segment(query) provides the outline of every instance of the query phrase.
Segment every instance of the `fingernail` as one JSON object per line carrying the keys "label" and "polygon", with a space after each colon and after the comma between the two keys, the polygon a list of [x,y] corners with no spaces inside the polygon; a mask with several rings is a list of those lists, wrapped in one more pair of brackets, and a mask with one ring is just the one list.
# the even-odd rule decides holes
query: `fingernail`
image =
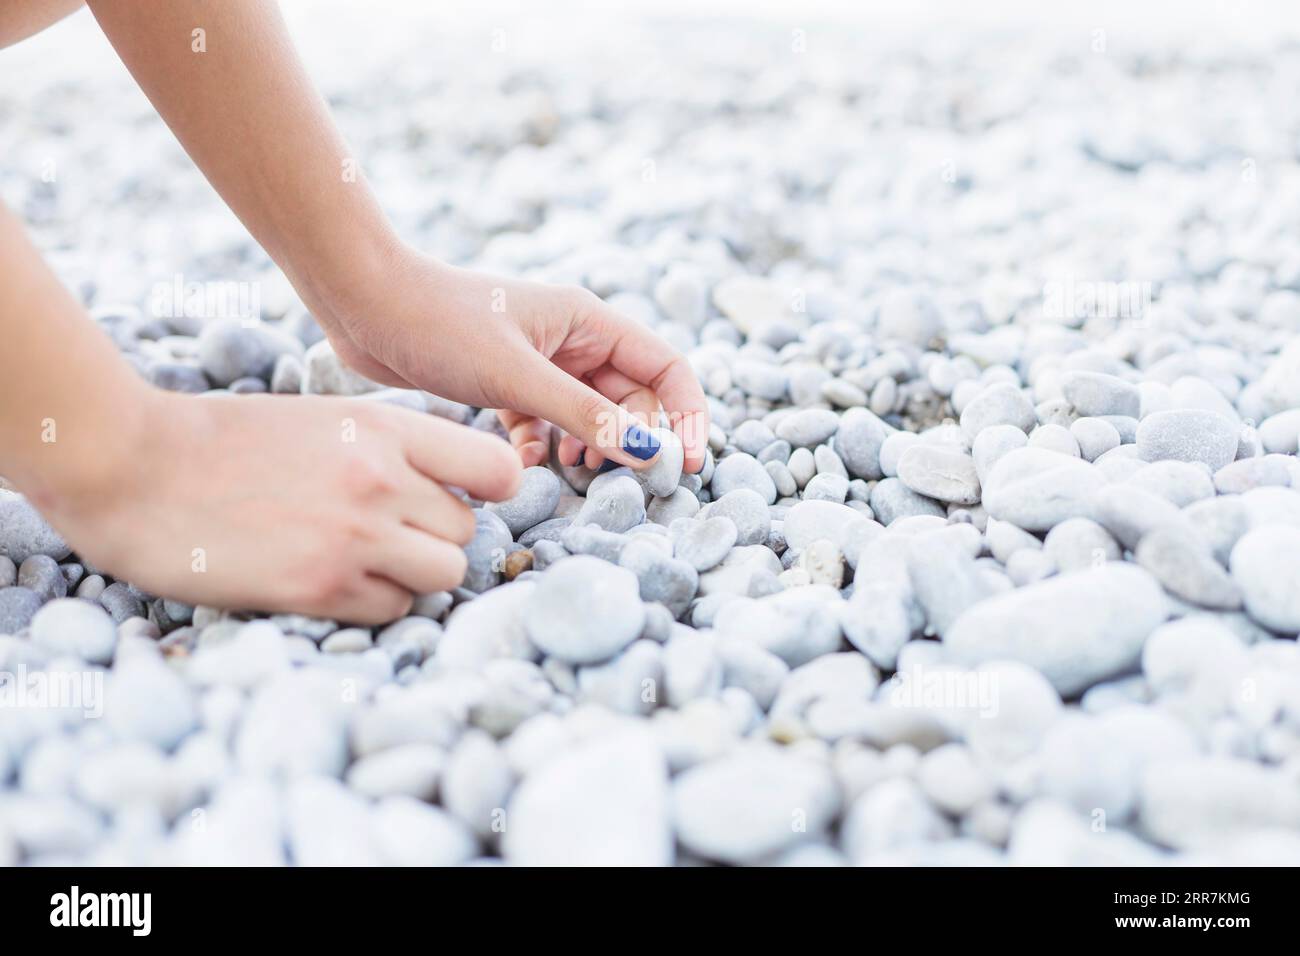
{"label": "fingernail", "polygon": [[598,469],[598,474],[602,474],[613,470],[621,466],[615,461],[611,459],[605,459]]}
{"label": "fingernail", "polygon": [[641,460],[646,461],[655,457],[660,452],[660,444],[657,438],[651,433],[637,424],[633,423],[625,431],[622,447],[625,452]]}

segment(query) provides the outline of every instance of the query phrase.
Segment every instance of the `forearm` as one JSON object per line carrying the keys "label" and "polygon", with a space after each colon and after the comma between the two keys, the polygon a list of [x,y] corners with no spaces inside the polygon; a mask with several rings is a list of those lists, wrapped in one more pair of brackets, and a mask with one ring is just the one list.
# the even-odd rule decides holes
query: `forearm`
{"label": "forearm", "polygon": [[[90,0],[91,10],[134,77],[195,162],[323,322],[358,287],[380,273],[399,244],[296,53],[273,0]],[[203,30],[200,52],[194,30]]]}
{"label": "forearm", "polygon": [[4,386],[0,407],[0,473],[40,503],[55,494],[77,494],[77,489],[97,486],[138,432],[151,389],[118,354],[109,339],[93,325],[78,303],[49,270],[25,234],[20,222],[0,205],[0,342],[0,383]]}

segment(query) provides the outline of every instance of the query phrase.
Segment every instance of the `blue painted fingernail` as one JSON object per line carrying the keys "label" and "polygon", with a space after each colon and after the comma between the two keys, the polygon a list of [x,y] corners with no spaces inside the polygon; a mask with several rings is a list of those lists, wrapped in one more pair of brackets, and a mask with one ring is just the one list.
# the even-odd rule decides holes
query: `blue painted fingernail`
{"label": "blue painted fingernail", "polygon": [[627,453],[643,461],[653,459],[660,452],[660,444],[657,438],[647,430],[634,423],[628,426],[625,432],[622,448]]}
{"label": "blue painted fingernail", "polygon": [[605,459],[597,470],[599,474],[602,474],[613,470],[621,466],[617,462],[610,459]]}

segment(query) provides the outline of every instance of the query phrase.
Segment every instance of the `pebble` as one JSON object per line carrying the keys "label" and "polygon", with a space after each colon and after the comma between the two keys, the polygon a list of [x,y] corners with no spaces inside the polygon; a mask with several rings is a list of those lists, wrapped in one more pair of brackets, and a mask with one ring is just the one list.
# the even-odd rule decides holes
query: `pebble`
{"label": "pebble", "polygon": [[775,433],[777,437],[786,441],[793,447],[814,447],[827,441],[835,435],[840,425],[840,416],[828,409],[810,408],[798,411],[783,418],[776,428]]}
{"label": "pebble", "polygon": [[741,452],[736,452],[724,458],[717,463],[711,484],[713,496],[717,499],[737,489],[747,489],[758,494],[766,504],[773,504],[776,500],[776,489],[775,484],[763,465],[752,456]]}
{"label": "pebble", "polygon": [[[1075,55],[1076,80],[1105,92],[1092,110],[1067,114],[1040,93],[966,101],[958,123],[943,88],[914,83],[904,61],[881,56],[880,81],[970,162],[936,178],[932,162],[854,163],[855,148],[781,156],[778,187],[760,190],[772,141],[808,144],[867,124],[884,154],[911,155],[885,97],[862,98],[847,39],[820,36],[818,70],[800,88],[825,108],[801,111],[788,95],[728,114],[694,104],[695,135],[676,138],[671,191],[626,174],[628,142],[673,141],[652,99],[601,111],[560,83],[541,55],[515,51],[536,81],[522,96],[503,73],[475,95],[509,99],[445,152],[500,201],[449,205],[375,109],[354,131],[380,164],[409,238],[504,274],[582,285],[677,349],[702,382],[710,420],[704,468],[684,475],[679,445],[665,428],[656,461],[602,472],[552,462],[529,470],[515,499],[479,506],[464,586],[416,598],[409,615],[385,627],[189,606],[87,564],[10,484],[0,481],[0,631],[0,669],[103,678],[101,720],[24,707],[0,723],[0,860],[13,865],[551,864],[932,865],[1261,865],[1296,859],[1295,732],[1300,534],[1300,252],[1275,189],[1224,190],[1205,157],[1244,151],[1275,172],[1292,158],[1236,107],[1243,97],[1276,115],[1298,55],[1283,44],[1257,52],[1274,70],[1215,60],[1217,86],[1197,58],[1160,59],[1172,126],[1141,122],[1142,72]],[[222,240],[215,260],[146,227],[106,253],[103,229],[70,234],[58,224],[155,213],[184,201],[159,155],[143,152],[127,177],[153,184],[141,194],[106,155],[98,193],[8,182],[80,296],[98,324],[147,382],[182,392],[350,395],[502,434],[499,415],[410,388],[384,387],[346,369],[288,282],[245,235]],[[164,270],[201,276],[249,264],[265,322],[144,313],[141,277]],[[995,91],[1002,74],[1042,79],[1057,52],[1012,40],[946,47],[940,66]],[[742,29],[711,49],[707,77],[683,58],[659,98],[679,102],[674,85],[734,93],[751,86],[758,37]],[[1042,280],[1065,261],[1078,273],[1151,279],[1137,314],[1104,299],[1066,303]],[[58,92],[36,75],[14,95],[48,112],[65,152],[84,143]],[[186,205],[197,234],[226,235],[211,195]],[[114,84],[82,84],[108,121],[123,119]],[[1026,131],[1041,119],[1083,158]],[[640,31],[650,55],[675,35],[658,27]],[[468,51],[434,66],[452,77],[473,58]],[[968,149],[991,121],[1006,135]]]}
{"label": "pebble", "polygon": [[1247,613],[1265,627],[1281,633],[1294,634],[1300,631],[1300,528],[1292,526],[1257,527],[1242,536],[1232,548],[1229,565],[1233,579],[1239,589]]}
{"label": "pebble", "polygon": [[502,843],[503,858],[509,863],[522,866],[669,866],[675,857],[667,768],[663,754],[649,735],[629,727],[578,745],[529,773],[509,800]]}
{"label": "pebble", "polygon": [[12,586],[0,589],[0,634],[17,634],[29,625],[42,603],[39,595],[25,587]]}
{"label": "pebble", "polygon": [[1116,376],[1092,371],[1075,370],[1068,373],[1062,380],[1062,389],[1065,397],[1079,417],[1118,415],[1138,417],[1140,410],[1140,394],[1136,386]]}
{"label": "pebble", "polygon": [[817,500],[843,504],[848,494],[849,488],[849,479],[843,475],[830,473],[824,473],[814,476],[804,488],[803,496],[804,500]]}
{"label": "pebble", "polygon": [[662,498],[672,495],[677,488],[683,472],[684,450],[681,441],[671,428],[655,428],[650,430],[659,442],[660,452],[651,464],[644,470],[636,473],[637,477],[648,491],[655,497]]}
{"label": "pebble", "polygon": [[688,608],[697,591],[699,579],[698,571],[687,561],[673,558],[661,548],[654,546],[648,541],[634,541],[622,550],[618,564],[636,574],[641,600],[648,602],[657,602],[667,607],[674,617],[680,617]]}
{"label": "pebble", "polygon": [[121,582],[115,582],[106,587],[99,597],[99,603],[109,614],[115,623],[119,624],[131,618],[144,616],[146,612],[144,601],[127,585]]}
{"label": "pebble", "polygon": [[524,469],[519,491],[509,500],[485,504],[484,508],[501,519],[508,529],[512,538],[518,538],[525,532],[552,517],[559,502],[562,490],[560,478],[548,468],[535,466]]}
{"label": "pebble", "polygon": [[595,525],[604,530],[615,533],[622,533],[642,523],[646,518],[645,500],[640,485],[632,477],[619,477],[598,486],[593,485],[584,504],[574,519],[574,526]]}
{"label": "pebble", "polygon": [[1150,462],[1172,460],[1205,464],[1213,473],[1231,463],[1236,458],[1239,426],[1229,418],[1214,412],[1195,409],[1174,409],[1153,413],[1143,418],[1137,430],[1136,441],[1141,457]]}
{"label": "pebble", "polygon": [[892,429],[884,421],[871,411],[860,408],[853,408],[846,411],[841,418],[834,440],[835,449],[851,477],[871,480],[883,477],[880,467],[880,449]]}
{"label": "pebble", "polygon": [[716,499],[709,507],[708,517],[729,519],[736,529],[735,543],[743,546],[765,543],[771,528],[771,520],[768,509],[768,505],[758,493],[745,487],[727,493]]}
{"label": "pebble", "polygon": [[804,841],[818,839],[839,809],[839,797],[833,776],[824,766],[773,747],[756,747],[688,770],[673,781],[671,804],[678,839],[687,850],[709,860],[734,864],[751,863]]}
{"label": "pebble", "polygon": [[[174,750],[198,726],[198,709],[194,698],[183,680],[174,669],[153,655],[135,655],[117,663],[107,684],[103,709],[104,722],[118,739],[144,742],[163,751]],[[88,629],[84,623],[80,645],[86,646]],[[96,622],[102,626],[103,613],[99,612]],[[100,640],[108,642],[108,633],[103,631]]]}
{"label": "pebble", "polygon": [[913,492],[941,501],[962,504],[974,504],[980,502],[980,483],[974,460],[964,452],[924,442],[913,445],[904,452],[897,463],[898,479]]}
{"label": "pebble", "polygon": [[972,445],[980,433],[989,426],[1002,425],[1011,426],[1027,433],[1036,423],[1034,407],[1021,389],[1009,383],[999,383],[986,388],[964,406],[960,414],[960,427],[967,442]]}
{"label": "pebble", "polygon": [[1104,484],[1104,479],[1092,464],[1043,449],[1028,447],[1009,450],[990,470],[984,484],[983,506],[991,517],[1007,521],[1027,531],[1045,531],[1070,518],[1088,515],[1088,498]]}
{"label": "pebble", "polygon": [[67,557],[72,551],[58,533],[39,514],[24,497],[15,492],[0,487],[0,553],[19,565],[35,554],[44,555],[59,561]]}
{"label": "pebble", "polygon": [[478,853],[478,842],[469,831],[449,814],[439,808],[405,796],[395,796],[379,800],[371,814],[372,831],[377,850],[387,865],[409,867],[448,867],[464,865]]}
{"label": "pebble", "polygon": [[67,654],[93,664],[106,664],[112,661],[119,635],[111,618],[100,608],[76,598],[60,598],[51,601],[35,612],[30,621],[32,643],[57,654]]}
{"label": "pebble", "polygon": [[959,617],[943,638],[955,661],[970,665],[1002,659],[1024,662],[1042,673],[1062,696],[1076,696],[1094,684],[1136,668],[1145,636],[1167,617],[1166,603],[1160,587],[1148,572],[1129,564],[1112,563],[1021,588],[976,604]]}
{"label": "pebble", "polygon": [[539,579],[535,592],[527,599],[523,608],[525,630],[530,640],[543,652],[575,664],[595,663],[611,657],[640,635],[644,619],[638,579],[632,572],[589,556],[579,555],[564,559],[551,566]]}
{"label": "pebble", "polygon": [[711,515],[704,519],[696,521],[681,520],[670,525],[670,533],[676,556],[700,572],[707,571],[721,563],[739,540],[739,532],[735,523],[728,517]]}
{"label": "pebble", "polygon": [[18,569],[17,581],[18,585],[34,592],[43,602],[56,598],[66,597],[67,583],[58,564],[49,555],[33,555],[22,562]]}
{"label": "pebble", "polygon": [[233,319],[216,319],[206,323],[197,338],[197,355],[200,368],[216,387],[223,388],[240,379],[252,377],[268,381],[274,370],[278,359],[284,354],[298,358],[304,354],[302,344],[295,338],[269,325]]}
{"label": "pebble", "polygon": [[1190,523],[1180,520],[1158,526],[1143,536],[1134,553],[1134,560],[1153,574],[1168,592],[1191,603],[1212,609],[1233,610],[1241,607],[1242,599],[1238,586],[1216,559],[1207,540],[1199,534]]}
{"label": "pebble", "polygon": [[792,507],[783,520],[782,528],[788,547],[795,549],[803,549],[820,540],[829,540],[846,559],[855,568],[863,548],[881,529],[879,524],[842,504],[831,501],[802,501]]}
{"label": "pebble", "polygon": [[1092,462],[1108,451],[1120,446],[1121,442],[1120,433],[1111,422],[1099,417],[1084,417],[1078,419],[1071,424],[1069,429],[1078,446],[1080,456],[1087,461]]}
{"label": "pebble", "polygon": [[1061,574],[1098,566],[1109,561],[1118,561],[1121,557],[1121,549],[1115,539],[1100,525],[1088,518],[1071,518],[1057,525],[1048,532],[1043,541],[1042,550]]}
{"label": "pebble", "polygon": [[343,364],[328,340],[323,340],[312,345],[306,350],[303,361],[304,368],[301,389],[304,394],[357,396],[382,389],[382,385],[364,377]]}
{"label": "pebble", "polygon": [[461,586],[475,592],[484,592],[498,583],[504,566],[505,556],[513,541],[509,527],[497,514],[485,508],[473,509],[475,521],[475,534],[464,549],[467,560],[467,569]]}

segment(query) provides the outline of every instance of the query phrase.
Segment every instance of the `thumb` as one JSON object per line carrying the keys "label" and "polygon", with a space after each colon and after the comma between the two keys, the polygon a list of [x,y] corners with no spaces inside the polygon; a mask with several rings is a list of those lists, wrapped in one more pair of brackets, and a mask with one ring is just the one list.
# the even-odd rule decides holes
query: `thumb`
{"label": "thumb", "polygon": [[638,469],[646,466],[660,451],[660,441],[631,414],[582,381],[564,371],[538,354],[524,372],[535,385],[522,395],[521,410],[554,423],[606,458]]}

